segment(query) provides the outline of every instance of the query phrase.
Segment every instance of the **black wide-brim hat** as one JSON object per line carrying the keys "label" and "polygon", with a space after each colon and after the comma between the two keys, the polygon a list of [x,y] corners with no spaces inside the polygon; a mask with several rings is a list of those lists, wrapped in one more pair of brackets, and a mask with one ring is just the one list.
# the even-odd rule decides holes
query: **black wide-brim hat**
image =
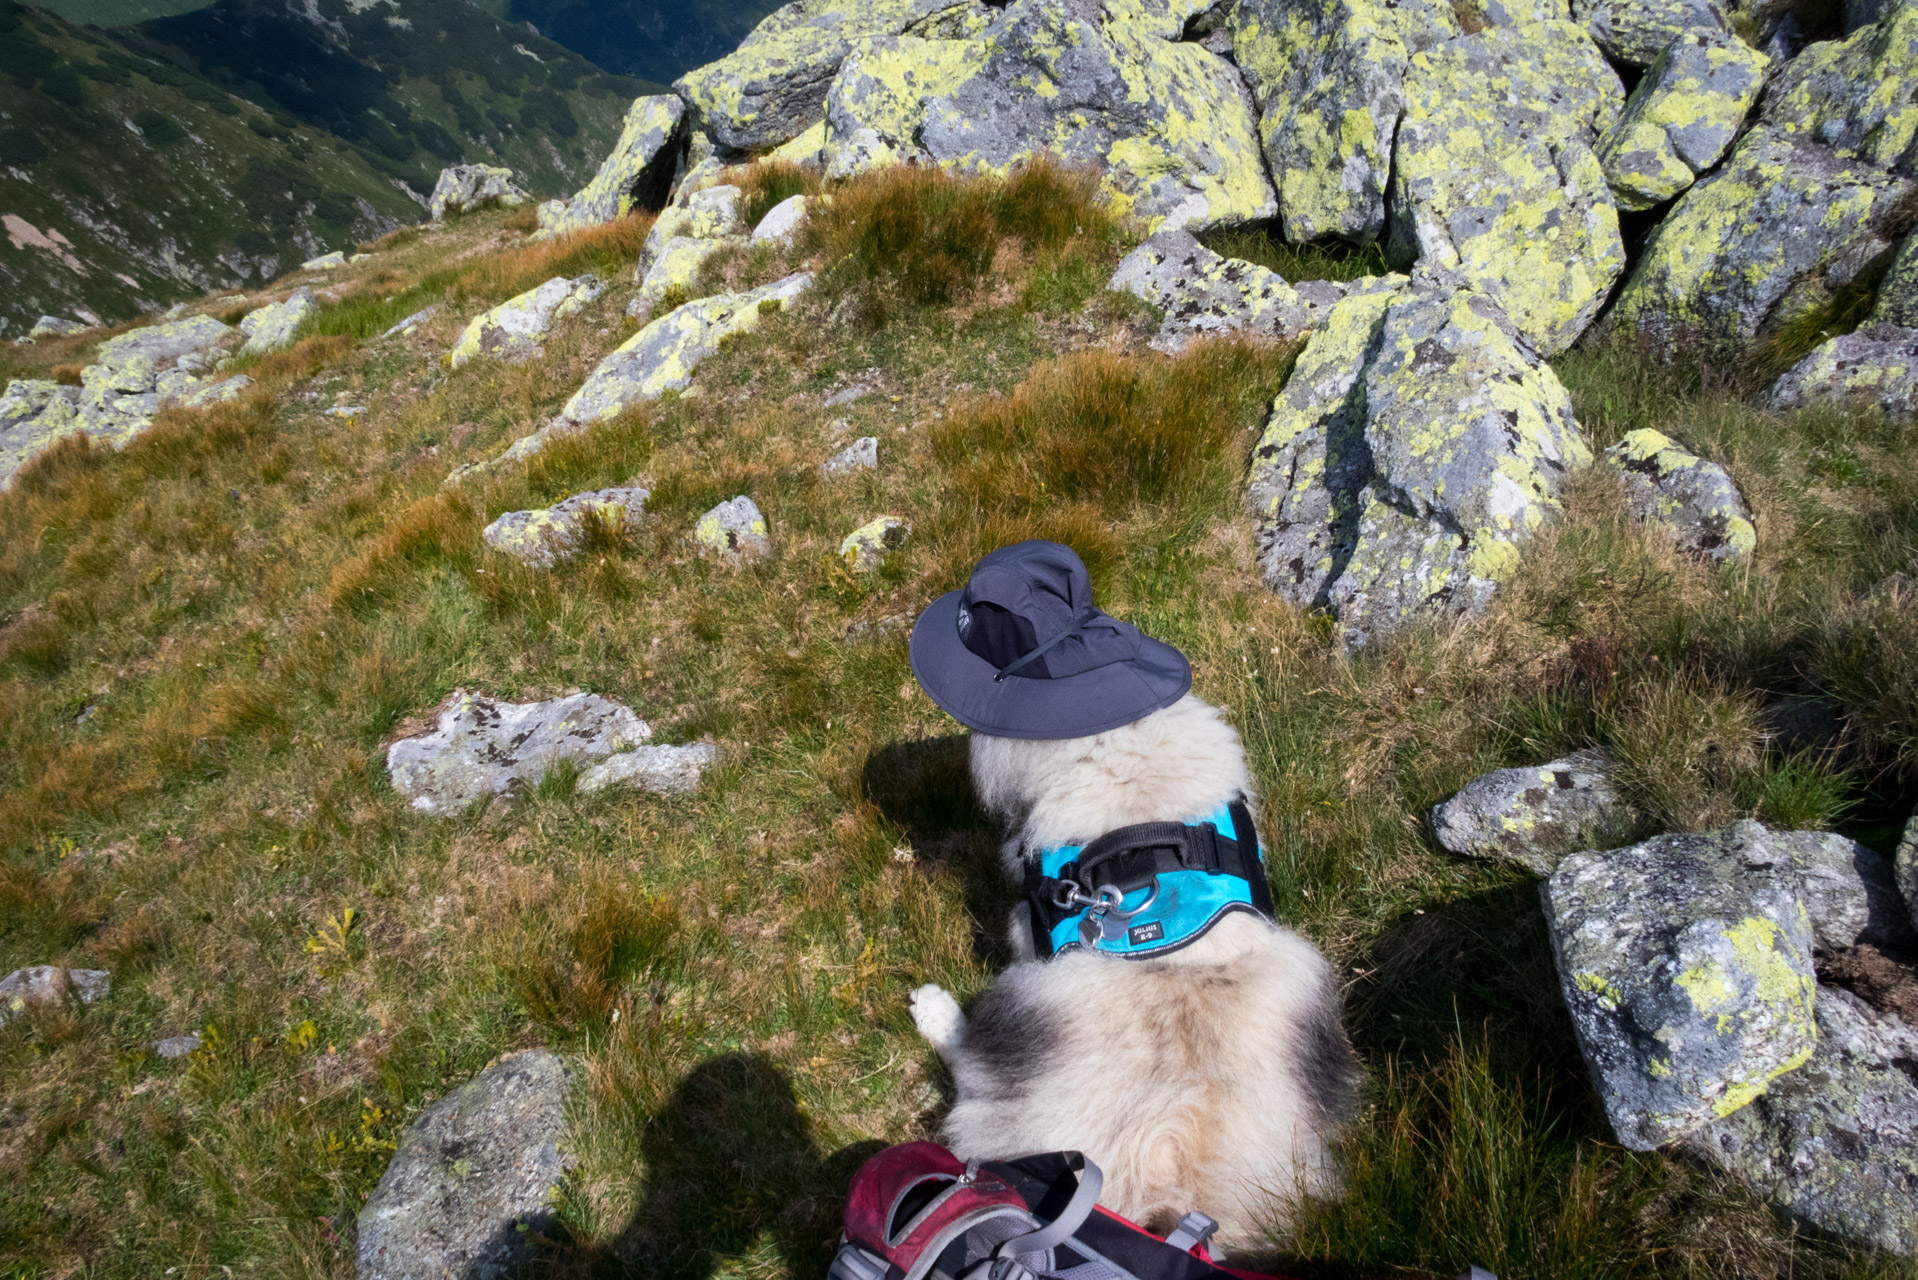
{"label": "black wide-brim hat", "polygon": [[1094,608],[1089,576],[1081,559],[1062,543],[1034,540],[1011,545],[988,554],[975,567],[966,587],[939,597],[923,611],[911,635],[910,656],[915,676],[938,707],[969,728],[994,736],[1040,740],[1079,738],[1122,727],[1176,702],[1191,688],[1191,668],[1181,652]]}

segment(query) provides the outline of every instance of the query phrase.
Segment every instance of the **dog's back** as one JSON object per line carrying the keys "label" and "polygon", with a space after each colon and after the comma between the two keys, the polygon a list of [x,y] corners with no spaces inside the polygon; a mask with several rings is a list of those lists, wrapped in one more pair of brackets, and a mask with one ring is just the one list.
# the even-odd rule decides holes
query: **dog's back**
{"label": "dog's back", "polygon": [[[1050,1149],[1082,1149],[1107,1172],[1106,1206],[1160,1229],[1194,1208],[1220,1220],[1219,1243],[1239,1253],[1257,1246],[1260,1228],[1284,1217],[1288,1200],[1329,1190],[1334,1180],[1327,1144],[1350,1114],[1356,1067],[1341,1026],[1337,988],[1328,965],[1309,943],[1264,918],[1232,913],[1194,943],[1159,959],[1128,960],[1082,951],[1012,965],[978,1000],[968,1021],[936,987],[915,994],[915,1016],[952,1068],[959,1098],[945,1126],[949,1144],[962,1157],[999,1157]],[[1086,740],[1031,742],[974,736],[973,768],[981,796],[1014,828],[1005,848],[1008,870],[1017,873],[1023,852],[1086,840],[1136,822],[1197,819],[1251,788],[1238,738],[1214,708],[1190,697],[1134,725]],[[1021,906],[1011,926],[1014,944],[1029,957],[1032,937]]]}

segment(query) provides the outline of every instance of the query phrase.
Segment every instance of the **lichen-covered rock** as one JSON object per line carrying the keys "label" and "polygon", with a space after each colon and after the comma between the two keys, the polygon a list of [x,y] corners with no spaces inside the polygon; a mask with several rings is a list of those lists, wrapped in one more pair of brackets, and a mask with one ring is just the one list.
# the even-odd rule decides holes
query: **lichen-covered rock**
{"label": "lichen-covered rock", "polygon": [[0,1025],[31,1007],[54,1007],[73,999],[83,1004],[92,1004],[107,993],[112,978],[109,970],[69,969],[54,965],[37,965],[14,970],[0,981]]}
{"label": "lichen-covered rock", "polygon": [[706,770],[719,762],[722,753],[714,743],[694,742],[681,745],[648,745],[615,754],[584,770],[577,779],[576,790],[582,794],[591,794],[617,787],[628,787],[663,794],[686,793],[695,789]]}
{"label": "lichen-covered rock", "polygon": [[895,516],[882,516],[853,531],[842,540],[838,554],[848,571],[855,573],[869,573],[880,569],[892,553],[904,544],[911,531],[911,522]]}
{"label": "lichen-covered rock", "polygon": [[469,1082],[425,1109],[407,1130],[380,1181],[358,1216],[357,1273],[361,1280],[439,1280],[444,1277],[496,1280],[512,1274],[532,1257],[532,1239],[555,1228],[552,1197],[572,1164],[566,1108],[572,1073],[564,1060],[547,1050],[535,1050],[507,1056]]}
{"label": "lichen-covered rock", "polygon": [[716,241],[738,231],[738,219],[742,192],[732,184],[707,185],[694,190],[682,190],[656,220],[642,249],[640,278],[644,278],[648,268],[672,241],[681,239]]}
{"label": "lichen-covered rock", "polygon": [[1325,281],[1304,282],[1296,288],[1275,272],[1253,263],[1224,257],[1207,248],[1184,229],[1161,230],[1121,261],[1107,288],[1133,294],[1165,313],[1152,347],[1174,353],[1200,334],[1245,331],[1290,341],[1319,324],[1335,304],[1350,293],[1398,289],[1406,283],[1403,276],[1369,277],[1347,284]]}
{"label": "lichen-covered rock", "polygon": [[1629,65],[1647,67],[1654,63],[1675,39],[1694,37],[1714,38],[1729,35],[1731,28],[1725,7],[1717,0],[1571,0],[1572,16],[1581,23],[1607,55]]}
{"label": "lichen-covered rock", "polygon": [[1908,821],[1894,855],[1894,881],[1900,895],[1906,906],[1909,922],[1918,929],[1918,812]]}
{"label": "lichen-covered rock", "polygon": [[629,406],[688,386],[698,364],[715,351],[723,338],[754,328],[765,311],[776,309],[802,294],[812,283],[812,273],[800,272],[769,285],[743,293],[718,295],[686,304],[652,321],[603,360],[562,410],[561,418],[573,423],[590,423],[613,417]]}
{"label": "lichen-covered rock", "polygon": [[1603,455],[1620,477],[1628,503],[1637,515],[1661,526],[1681,549],[1719,562],[1749,556],[1756,547],[1756,531],[1742,498],[1724,468],[1695,456],[1655,429],[1643,428],[1630,432]]}
{"label": "lichen-covered rock", "polygon": [[[460,688],[443,702],[433,731],[397,741],[388,749],[387,764],[392,785],[417,811],[438,815],[455,814],[484,797],[510,794],[537,781],[562,761],[571,761],[581,770],[581,782],[598,765],[642,746],[653,735],[650,727],[627,707],[594,694],[577,694],[546,701],[519,703],[499,701]],[[647,767],[630,770],[635,780],[650,776]],[[672,748],[682,754],[691,748]]]}
{"label": "lichen-covered rock", "polygon": [[283,348],[291,344],[301,324],[320,309],[310,287],[301,286],[282,301],[258,308],[243,317],[239,327],[247,339],[243,349],[243,354],[262,354]]}
{"label": "lichen-covered rock", "polygon": [[1768,393],[1768,403],[1781,408],[1803,408],[1821,404],[1846,404],[1862,408],[1874,408],[1891,418],[1918,415],[1918,329],[1885,324],[1877,324],[1826,341],[1778,379]]}
{"label": "lichen-covered rock", "polygon": [[825,155],[828,175],[841,176],[900,162],[923,162],[999,172],[1042,152],[1101,170],[1105,194],[1119,213],[1138,216],[1154,226],[1210,226],[1271,217],[1277,204],[1262,167],[1250,101],[1228,63],[1196,44],[1178,41],[1186,7],[1137,6],[1110,0],[1077,8],[1029,0],[1015,0],[972,40],[887,36],[859,41],[841,66],[827,97]]}
{"label": "lichen-covered rock", "polygon": [[409,335],[420,326],[437,314],[440,308],[437,303],[410,314],[397,322],[382,333],[381,338]]}
{"label": "lichen-covered rock", "polygon": [[1598,142],[1597,154],[1619,208],[1639,212],[1676,197],[1725,154],[1763,86],[1769,58],[1727,33],[1677,36],[1655,60],[1628,99],[1623,114]]}
{"label": "lichen-covered rock", "polygon": [[456,215],[492,203],[510,206],[520,205],[532,197],[515,184],[513,171],[509,168],[479,164],[461,164],[447,167],[442,170],[428,201],[431,221],[442,222],[449,214]]}
{"label": "lichen-covered rock", "polygon": [[1612,311],[1617,321],[1665,341],[1693,334],[1721,342],[1742,342],[1817,310],[1896,248],[1886,217],[1914,187],[1918,158],[1918,6],[1900,4],[1846,40],[1817,42],[1787,65],[1767,92],[1755,127],[1740,140],[1722,166],[1686,191],[1654,232]]}
{"label": "lichen-covered rock", "polygon": [[1543,887],[1543,901],[1564,997],[1597,1092],[1620,1143],[1633,1150],[1650,1150],[1682,1138],[1714,1119],[1730,1115],[1810,1058],[1814,1048],[1812,930],[1789,857],[1764,838],[1764,828],[1747,822],[1720,833],[1663,836],[1623,850],[1577,853],[1563,860]]}
{"label": "lichen-covered rock", "polygon": [[1891,865],[1876,852],[1839,834],[1813,831],[1767,832],[1763,838],[1789,858],[1813,929],[1815,946],[1836,951],[1862,945],[1906,949],[1914,938]]}
{"label": "lichen-covered rock", "polygon": [[1607,761],[1595,752],[1580,752],[1542,765],[1501,770],[1478,777],[1433,811],[1433,826],[1440,845],[1455,853],[1515,863],[1540,875],[1549,875],[1562,859],[1575,851],[1608,847],[1627,837],[1635,816],[1629,803],[1612,787]]}
{"label": "lichen-covered rock", "polygon": [[682,76],[673,87],[695,110],[714,139],[723,147],[745,150],[777,146],[796,138],[823,118],[827,88],[849,52],[864,38],[911,34],[949,37],[966,34],[984,24],[989,10],[969,0],[797,0],[767,16],[728,56]]}
{"label": "lichen-covered rock", "polygon": [[584,229],[620,218],[636,207],[657,207],[665,198],[684,151],[686,109],[678,95],[641,96],[633,101],[625,116],[622,133],[593,179],[564,205],[554,208],[542,204],[538,236],[550,236]]}
{"label": "lichen-covered rock", "polygon": [[1432,0],[1393,4],[1375,0],[1240,0],[1229,21],[1234,54],[1259,110],[1259,135],[1275,181],[1285,238],[1299,243],[1332,237],[1368,244],[1385,234],[1385,207],[1395,134],[1404,108],[1404,80],[1412,56],[1462,32],[1451,5]]}
{"label": "lichen-covered rock", "polygon": [[30,340],[36,340],[43,337],[55,337],[68,336],[85,331],[88,326],[80,322],[48,315],[40,315],[26,336]]}
{"label": "lichen-covered rock", "polygon": [[209,317],[198,316],[133,330],[101,343],[95,363],[82,370],[82,387],[76,388],[38,380],[14,381],[0,399],[0,489],[8,485],[19,468],[59,439],[78,433],[119,449],[149,427],[156,412],[171,405],[191,407],[234,395],[247,384],[242,376],[217,382],[204,376],[218,357],[236,346],[241,332]]}
{"label": "lichen-covered rock", "polygon": [[1817,994],[1817,1045],[1805,1065],[1774,1081],[1766,1093],[1747,1107],[1711,1123],[1687,1142],[1690,1150],[1752,1185],[1796,1218],[1834,1236],[1865,1242],[1899,1257],[1918,1253],[1918,1089],[1909,1065],[1918,1059],[1918,1033],[1894,1016],[1878,1013],[1848,991],[1824,986]]}
{"label": "lichen-covered rock", "polygon": [[1871,317],[1872,322],[1918,329],[1918,230],[1907,235],[1887,272],[1879,284],[1878,295]]}
{"label": "lichen-covered rock", "polygon": [[755,561],[771,554],[768,524],[751,497],[740,495],[717,505],[702,516],[696,524],[692,535],[694,542],[707,552],[734,563]]}
{"label": "lichen-covered rock", "polygon": [[1391,250],[1396,259],[1462,274],[1467,281],[1498,298],[1514,325],[1545,355],[1564,350],[1590,323],[1626,264],[1616,207],[1591,144],[1618,116],[1624,97],[1621,83],[1582,29],[1569,22],[1542,22],[1519,28],[1496,28],[1451,40],[1412,57],[1393,155]]}
{"label": "lichen-covered rock", "polygon": [[751,232],[750,243],[783,246],[791,242],[807,216],[807,199],[802,193],[781,201],[768,210]]}
{"label": "lichen-covered rock", "polygon": [[821,474],[829,478],[845,475],[864,469],[876,469],[878,465],[877,437],[860,437],[821,464],[819,468]]}
{"label": "lichen-covered rock", "polygon": [[1591,459],[1562,384],[1525,344],[1494,300],[1479,292],[1417,277],[1404,292],[1357,294],[1338,303],[1308,342],[1255,450],[1248,500],[1256,520],[1259,564],[1270,587],[1297,605],[1333,611],[1349,648],[1426,610],[1457,612],[1482,607],[1517,565],[1522,545],[1559,508],[1556,492],[1566,471]]}
{"label": "lichen-covered rock", "polygon": [[727,239],[705,239],[681,236],[666,241],[651,257],[635,297],[628,305],[628,315],[650,314],[669,293],[677,291],[682,300],[697,291],[697,279],[701,268],[712,255],[734,241]]}
{"label": "lichen-covered rock", "polygon": [[327,271],[336,269],[346,265],[346,256],[344,251],[333,251],[303,262],[300,268],[310,271]]}
{"label": "lichen-covered rock", "polygon": [[547,508],[506,512],[485,527],[482,537],[489,546],[537,568],[548,568],[575,553],[588,519],[597,519],[615,530],[631,528],[643,513],[649,490],[637,487],[603,489],[577,494]]}
{"label": "lichen-covered rock", "polygon": [[575,278],[555,277],[473,318],[448,357],[452,367],[458,368],[480,356],[503,360],[523,360],[538,354],[552,325],[572,315],[602,295],[603,285],[595,275],[587,274]]}
{"label": "lichen-covered rock", "polygon": [[188,1057],[203,1044],[203,1038],[199,1032],[189,1032],[182,1035],[164,1038],[153,1041],[151,1046],[154,1053],[162,1059],[177,1060]]}

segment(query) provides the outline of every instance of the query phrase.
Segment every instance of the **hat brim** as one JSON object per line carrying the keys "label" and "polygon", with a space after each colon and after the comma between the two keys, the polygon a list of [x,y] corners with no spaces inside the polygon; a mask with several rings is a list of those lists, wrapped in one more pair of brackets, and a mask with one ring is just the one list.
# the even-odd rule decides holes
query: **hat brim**
{"label": "hat brim", "polygon": [[961,591],[953,591],[935,600],[921,613],[910,638],[910,658],[914,675],[938,707],[967,727],[994,736],[1035,740],[1057,740],[1088,736],[1122,727],[1178,701],[1191,687],[1191,668],[1176,648],[1142,635],[1139,657],[1055,680],[1014,675],[997,681],[997,668],[965,647],[956,628]]}

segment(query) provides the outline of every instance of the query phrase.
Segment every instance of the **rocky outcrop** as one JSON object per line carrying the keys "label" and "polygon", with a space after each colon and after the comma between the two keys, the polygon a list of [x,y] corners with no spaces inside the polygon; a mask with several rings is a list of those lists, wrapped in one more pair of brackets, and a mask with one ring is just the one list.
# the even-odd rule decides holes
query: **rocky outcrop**
{"label": "rocky outcrop", "polygon": [[685,790],[696,784],[699,773],[717,759],[717,748],[703,742],[684,746],[646,746],[653,730],[627,707],[594,694],[576,694],[548,701],[517,703],[496,700],[461,689],[454,692],[440,708],[435,730],[393,742],[386,761],[392,785],[416,811],[438,815],[454,815],[481,799],[512,794],[535,783],[564,761],[578,768],[577,790],[590,793],[614,785],[634,785],[653,790]]}
{"label": "rocky outcrop", "polygon": [[1890,417],[1918,416],[1918,329],[1885,324],[1875,324],[1824,342],[1779,379],[1768,392],[1768,402],[1778,408],[1804,408],[1824,404],[1876,410]]}
{"label": "rocky outcrop", "polygon": [[1648,210],[1678,195],[1721,158],[1734,139],[1764,83],[1769,58],[1727,33],[1676,36],[1656,58],[1628,99],[1622,115],[1598,142],[1597,155],[1619,209],[1632,211]]}
{"label": "rocky outcrop", "polygon": [[1604,454],[1604,460],[1620,478],[1628,505],[1639,517],[1659,525],[1682,551],[1720,562],[1751,555],[1756,545],[1756,531],[1744,502],[1727,473],[1717,464],[1698,458],[1655,429],[1634,429]]}
{"label": "rocky outcrop", "polygon": [[1591,459],[1564,389],[1490,297],[1428,276],[1402,291],[1353,295],[1338,303],[1307,343],[1255,450],[1248,498],[1256,523],[1258,562],[1269,586],[1296,605],[1334,612],[1346,645],[1355,647],[1423,612],[1458,612],[1481,607],[1516,567],[1524,541],[1560,508],[1556,495],[1566,471]]}
{"label": "rocky outcrop", "polygon": [[84,1005],[93,1003],[106,994],[111,984],[111,973],[105,970],[70,969],[54,965],[37,965],[14,970],[0,981],[0,1025],[34,1007],[45,1008],[56,1007],[71,1000]]}
{"label": "rocky outcrop", "polygon": [[1918,1061],[1918,1032],[1894,1016],[1878,1013],[1848,991],[1827,987],[1819,989],[1815,1014],[1818,1040],[1807,1063],[1778,1079],[1750,1105],[1706,1125],[1686,1142],[1688,1149],[1747,1182],[1796,1217],[1823,1230],[1906,1257],[1918,1251],[1918,1086],[1910,1064]]}
{"label": "rocky outcrop", "polygon": [[301,269],[308,271],[331,271],[345,266],[347,261],[345,251],[333,251],[302,262]]}
{"label": "rocky outcrop", "polygon": [[84,332],[88,326],[81,322],[48,315],[41,315],[26,335],[29,342],[44,337],[62,337]]}
{"label": "rocky outcrop", "polygon": [[567,202],[552,201],[539,205],[539,238],[568,233],[612,221],[638,207],[657,207],[664,202],[682,159],[686,137],[686,106],[674,95],[656,95],[636,98],[627,111],[620,137],[592,180]]}
{"label": "rocky outcrop", "polygon": [[1687,1136],[1748,1104],[1782,1075],[1807,1063],[1815,1047],[1813,930],[1790,857],[1760,826],[1749,824],[1706,836],[1663,836],[1625,850],[1576,853],[1562,862],[1542,890],[1564,997],[1600,1100],[1619,1142],[1633,1150],[1650,1150]]}
{"label": "rocky outcrop", "polygon": [[1281,341],[1296,339],[1321,323],[1336,303],[1351,294],[1398,290],[1406,283],[1403,276],[1369,277],[1347,284],[1328,281],[1305,282],[1295,287],[1274,271],[1243,260],[1226,258],[1205,247],[1186,230],[1159,231],[1121,261],[1106,287],[1138,297],[1165,313],[1152,347],[1177,353],[1195,336],[1229,332],[1255,333]]}
{"label": "rocky outcrop", "polygon": [[863,39],[908,34],[965,34],[983,27],[991,11],[981,4],[951,0],[799,0],[768,15],[729,56],[684,75],[673,87],[697,112],[704,127],[722,147],[741,150],[774,147],[797,138],[824,119],[827,90],[845,59]]}
{"label": "rocky outcrop", "polygon": [[457,1277],[486,1280],[512,1275],[531,1258],[531,1240],[554,1227],[552,1196],[573,1164],[565,1106],[573,1075],[565,1060],[547,1050],[511,1054],[423,1111],[411,1125],[358,1218],[357,1273],[361,1280],[423,1280],[427,1277]]}
{"label": "rocky outcrop", "polygon": [[740,495],[719,504],[704,514],[695,525],[692,536],[694,542],[705,552],[732,563],[744,563],[762,559],[771,554],[768,523],[751,497]]}
{"label": "rocky outcrop", "polygon": [[812,274],[801,272],[764,287],[738,294],[722,294],[686,304],[651,322],[601,362],[563,409],[560,418],[571,424],[586,424],[611,418],[630,406],[688,386],[698,364],[715,351],[722,339],[755,327],[762,315],[801,295],[811,286]]}
{"label": "rocky outcrop", "polygon": [[850,573],[872,573],[882,568],[892,554],[905,543],[911,532],[911,522],[895,516],[882,516],[853,531],[842,540],[838,552],[842,564]]}
{"label": "rocky outcrop", "polygon": [[588,274],[573,278],[555,277],[477,316],[467,326],[448,358],[455,369],[481,356],[504,360],[524,360],[539,354],[551,327],[600,297],[604,287],[596,276]]}
{"label": "rocky outcrop", "polygon": [[247,338],[241,354],[265,354],[291,345],[301,325],[320,309],[311,287],[302,286],[280,302],[258,308],[243,317],[238,327]]}
{"label": "rocky outcrop", "polygon": [[479,164],[460,164],[442,169],[428,202],[430,218],[435,222],[492,204],[515,206],[532,198],[515,184],[513,171],[509,168]]}
{"label": "rocky outcrop", "polygon": [[1595,752],[1580,752],[1542,765],[1500,770],[1475,779],[1433,811],[1433,829],[1440,845],[1453,853],[1513,863],[1542,876],[1550,874],[1565,857],[1576,851],[1611,847],[1629,835],[1635,816],[1629,803],[1613,789],[1606,760]]}
{"label": "rocky outcrop", "polygon": [[1612,311],[1615,320],[1664,341],[1745,342],[1818,308],[1895,250],[1885,219],[1914,186],[1918,156],[1918,6],[1893,5],[1882,20],[1841,41],[1814,43],[1784,69],[1766,95],[1755,124],[1720,167],[1686,191],[1654,231]]}
{"label": "rocky outcrop", "polygon": [[603,489],[574,495],[548,508],[508,512],[495,519],[483,530],[483,539],[489,546],[537,568],[549,568],[576,553],[588,521],[597,520],[616,533],[637,524],[650,491],[637,487]]}
{"label": "rocky outcrop", "polygon": [[1731,33],[1726,8],[1717,0],[1571,0],[1572,13],[1609,57],[1632,66],[1647,67],[1655,63],[1676,40],[1715,40]]}
{"label": "rocky outcrop", "polygon": [[82,369],[80,388],[36,380],[11,382],[0,399],[0,487],[7,485],[19,468],[59,439],[82,433],[101,443],[119,449],[146,430],[162,407],[196,407],[237,396],[250,382],[243,374],[221,380],[209,375],[218,359],[239,344],[240,332],[204,315],[182,320],[134,330],[101,343],[94,364]]}

